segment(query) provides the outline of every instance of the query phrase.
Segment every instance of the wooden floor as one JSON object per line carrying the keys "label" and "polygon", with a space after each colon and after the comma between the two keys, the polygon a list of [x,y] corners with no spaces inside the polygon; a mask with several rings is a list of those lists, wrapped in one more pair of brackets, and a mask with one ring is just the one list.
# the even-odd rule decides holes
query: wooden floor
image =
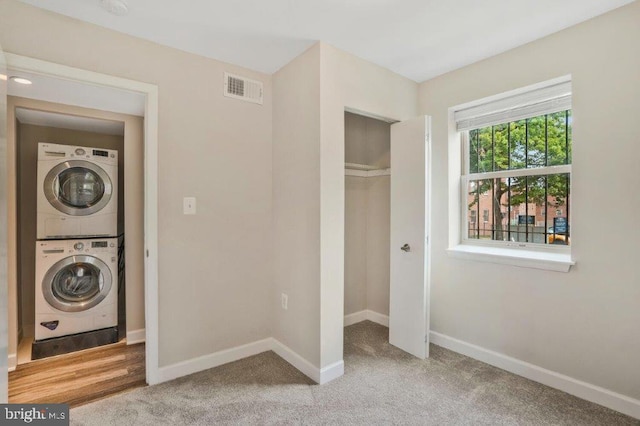
{"label": "wooden floor", "polygon": [[9,373],[9,403],[65,403],[73,407],[107,397],[126,390],[146,385],[145,380],[145,350],[144,343],[127,346],[125,342],[118,343],[35,361],[20,365],[13,372]]}

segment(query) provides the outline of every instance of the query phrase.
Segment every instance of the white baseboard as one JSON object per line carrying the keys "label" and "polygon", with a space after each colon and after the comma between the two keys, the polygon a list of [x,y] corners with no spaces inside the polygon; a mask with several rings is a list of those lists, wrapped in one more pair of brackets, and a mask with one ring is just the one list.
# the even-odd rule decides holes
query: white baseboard
{"label": "white baseboard", "polygon": [[315,382],[320,384],[321,378],[321,373],[320,369],[291,349],[276,339],[272,337],[272,346],[270,349],[274,351],[279,356]]}
{"label": "white baseboard", "polygon": [[275,353],[301,372],[314,381],[319,384],[325,384],[343,375],[344,373],[344,364],[343,359],[320,369],[316,367],[310,362],[288,347],[273,337],[272,349]]}
{"label": "white baseboard", "polygon": [[13,353],[15,354],[8,354],[8,371],[10,372],[15,371],[15,370],[17,366],[17,354]]}
{"label": "white baseboard", "polygon": [[159,368],[158,377],[158,383],[163,382],[205,370],[261,353],[272,349],[272,338],[265,339],[221,351],[191,359],[167,366]]}
{"label": "white baseboard", "polygon": [[146,342],[145,341],[146,337],[145,333],[145,329],[138,329],[136,330],[127,331],[126,334],[126,344],[129,345]]}
{"label": "white baseboard", "polygon": [[367,319],[378,324],[382,325],[386,327],[389,327],[389,316],[369,310],[367,310]]}
{"label": "white baseboard", "polygon": [[344,362],[345,361],[341,360],[322,368],[320,371],[320,379],[317,383],[321,384],[321,385],[329,382],[340,377],[340,376],[344,375]]}
{"label": "white baseboard", "polygon": [[364,310],[357,312],[347,315],[344,316],[344,327],[348,326],[367,320],[367,310]]}
{"label": "white baseboard", "polygon": [[319,384],[324,384],[339,377],[344,374],[344,364],[342,360],[320,369],[291,349],[274,338],[268,338],[254,342],[181,362],[160,368],[158,383],[171,380],[228,363],[271,350],[301,372]]}
{"label": "white baseboard", "polygon": [[351,325],[367,320],[377,323],[386,327],[390,326],[389,325],[389,319],[388,315],[381,314],[377,312],[370,310],[363,310],[344,316],[344,327]]}
{"label": "white baseboard", "polygon": [[636,418],[640,419],[640,401],[595,385],[590,384],[503,354],[432,331],[430,331],[430,342],[435,344],[521,376],[557,389]]}

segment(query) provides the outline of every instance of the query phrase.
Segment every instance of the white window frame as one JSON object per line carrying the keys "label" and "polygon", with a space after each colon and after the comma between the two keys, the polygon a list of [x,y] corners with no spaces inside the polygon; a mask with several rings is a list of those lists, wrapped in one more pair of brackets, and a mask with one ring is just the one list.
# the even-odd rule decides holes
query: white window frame
{"label": "white window frame", "polygon": [[457,229],[450,229],[450,247],[447,252],[452,256],[463,259],[557,271],[568,272],[575,263],[571,258],[571,246],[548,244],[485,240],[468,238],[468,186],[470,180],[558,174],[571,174],[572,164],[469,174],[469,151],[468,134],[469,130],[507,122],[517,121],[527,116],[532,117],[562,110],[571,109],[571,93],[568,94],[568,105],[566,94],[557,90],[563,85],[570,88],[571,76],[566,76],[455,107],[449,109],[450,141],[449,152],[456,158],[450,159],[450,176],[458,181],[457,189],[450,185],[450,207],[456,206],[458,220],[452,220],[449,226]]}

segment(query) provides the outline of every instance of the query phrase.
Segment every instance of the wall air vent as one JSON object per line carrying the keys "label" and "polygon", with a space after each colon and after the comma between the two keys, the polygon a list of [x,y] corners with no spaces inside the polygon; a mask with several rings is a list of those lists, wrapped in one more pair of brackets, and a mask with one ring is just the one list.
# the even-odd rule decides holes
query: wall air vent
{"label": "wall air vent", "polygon": [[225,96],[250,102],[263,105],[263,84],[262,82],[224,72],[224,94]]}

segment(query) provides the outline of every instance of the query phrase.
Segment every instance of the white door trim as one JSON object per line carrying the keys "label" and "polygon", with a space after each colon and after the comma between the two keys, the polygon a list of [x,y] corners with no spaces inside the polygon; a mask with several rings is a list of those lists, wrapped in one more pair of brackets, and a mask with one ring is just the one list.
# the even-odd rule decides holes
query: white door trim
{"label": "white door trim", "polygon": [[[0,180],[4,183],[0,190],[0,208],[5,209],[4,215],[0,210],[0,314],[4,319],[0,323],[0,403],[8,403],[8,397],[8,321],[9,317],[8,308],[8,285],[3,283],[8,283],[8,244],[9,240],[8,229],[8,197],[9,199],[8,182],[8,148],[6,136],[7,128],[7,109],[8,105],[7,96],[7,81],[0,81],[0,114],[5,114],[0,119],[0,128],[5,134],[4,136],[0,135],[0,140],[4,137],[4,145],[0,144]],[[0,73],[6,75],[6,61],[2,47],[0,45]]]}
{"label": "white door trim", "polygon": [[159,383],[158,298],[158,185],[157,181],[158,173],[158,89],[157,85],[127,79],[76,68],[5,52],[7,68],[14,70],[43,74],[90,84],[115,88],[140,93],[146,96],[144,127],[144,188],[145,194],[144,213],[145,280],[144,288],[145,296],[146,381],[149,385]]}

